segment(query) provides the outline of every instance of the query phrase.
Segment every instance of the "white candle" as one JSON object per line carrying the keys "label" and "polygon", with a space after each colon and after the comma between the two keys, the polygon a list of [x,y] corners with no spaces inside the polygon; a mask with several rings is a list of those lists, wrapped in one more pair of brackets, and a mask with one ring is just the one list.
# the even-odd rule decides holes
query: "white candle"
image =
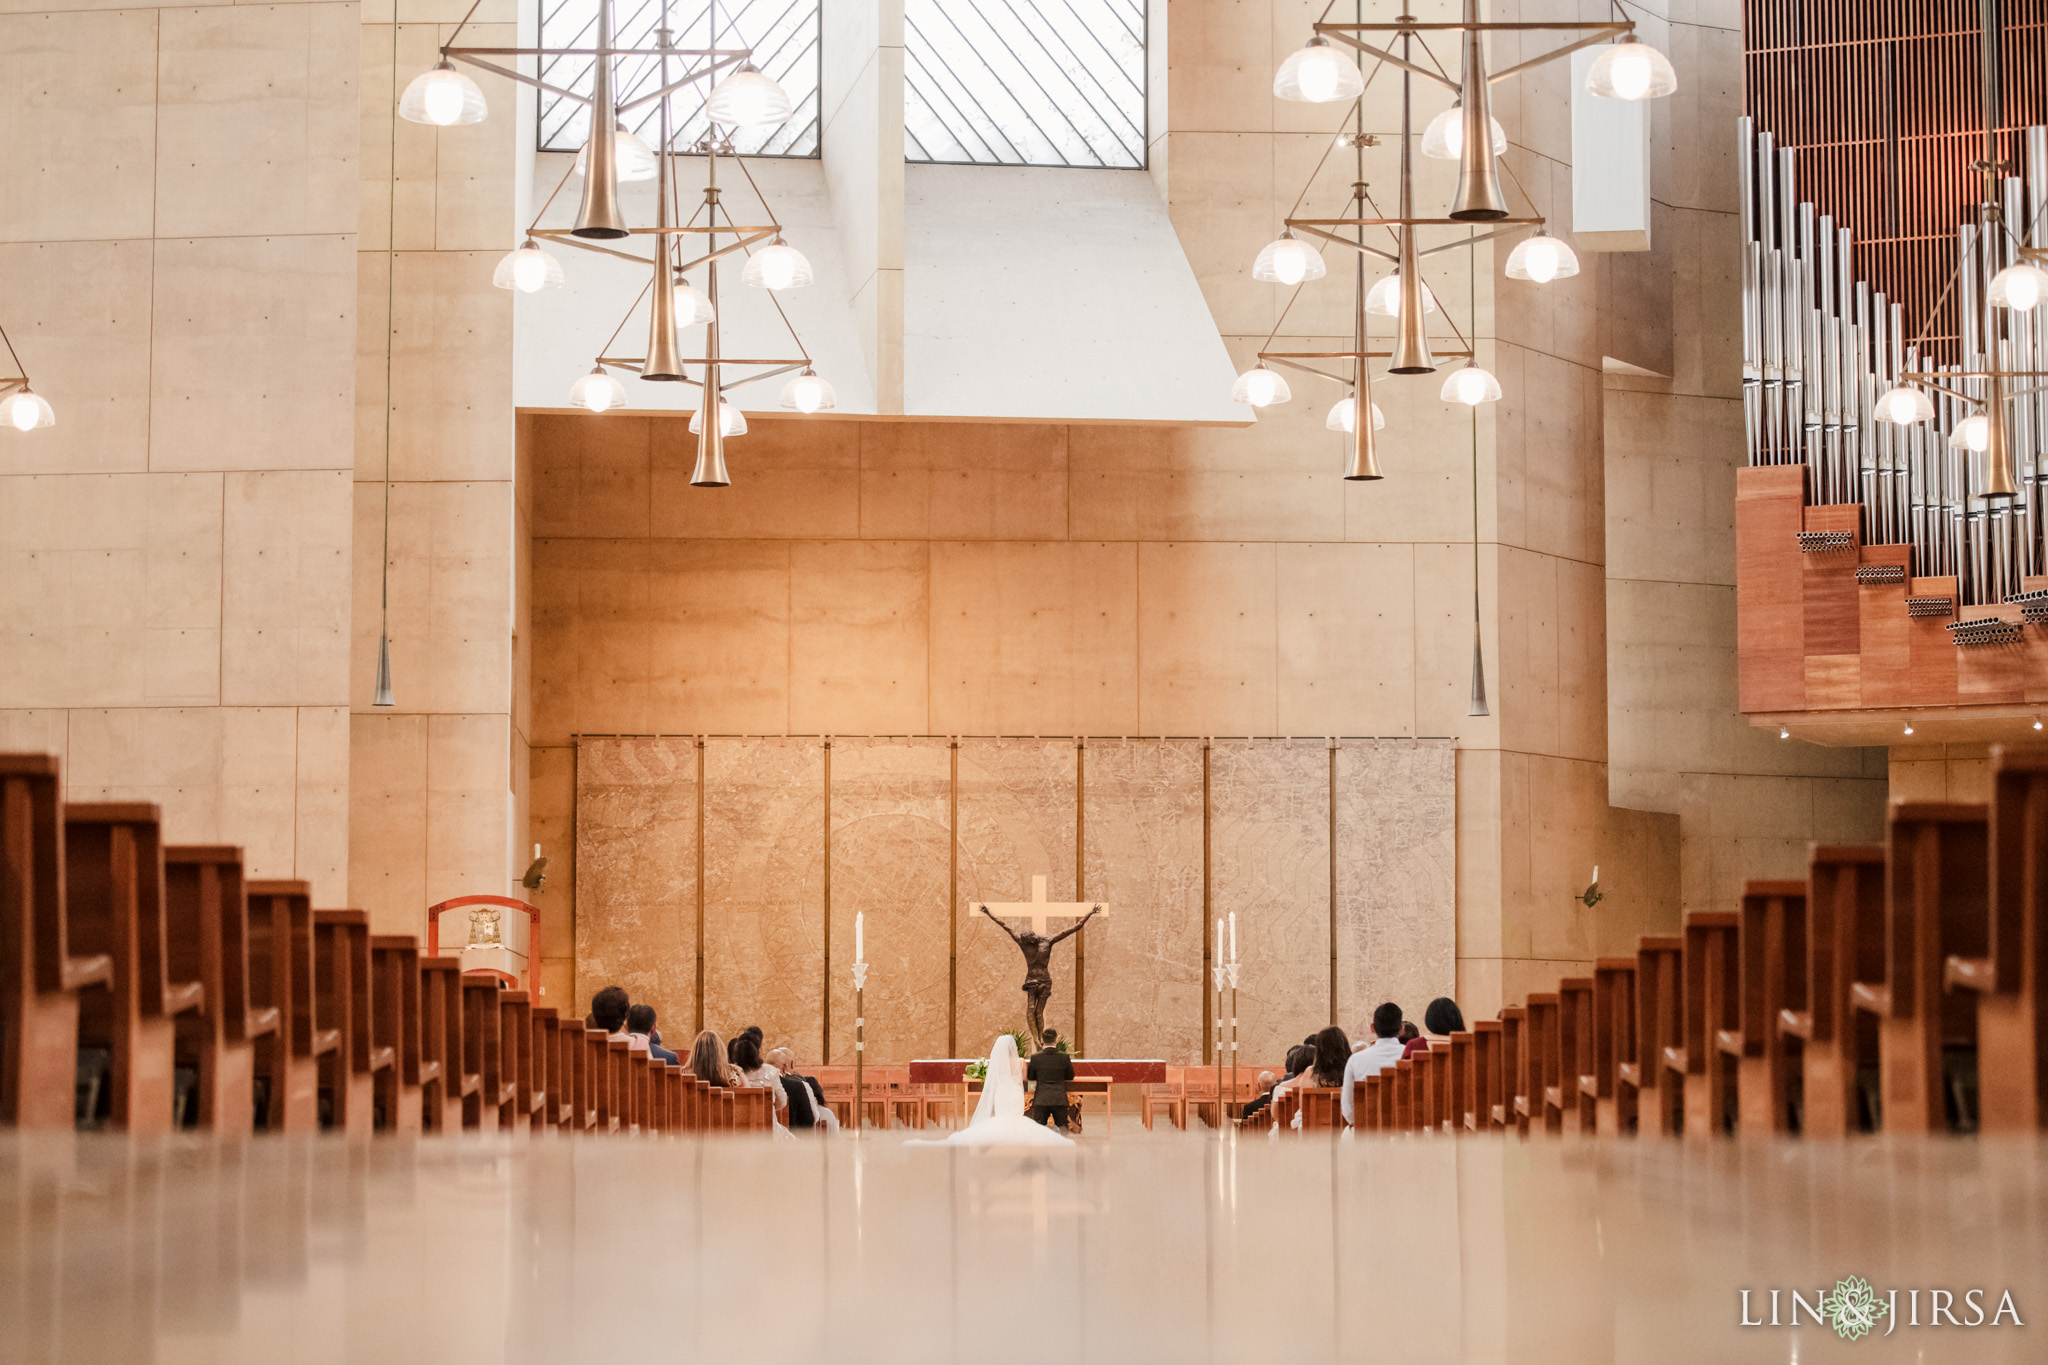
{"label": "white candle", "polygon": [[1230,955],[1229,960],[1233,962],[1237,961],[1237,944],[1235,928],[1235,911],[1229,913],[1229,943]]}
{"label": "white candle", "polygon": [[1215,957],[1218,962],[1223,961],[1225,926],[1223,918],[1219,917],[1216,923],[1216,938]]}
{"label": "white candle", "polygon": [[1597,864],[1593,870],[1592,881],[1596,886],[1599,881],[1599,868]]}
{"label": "white candle", "polygon": [[855,928],[855,962],[864,961],[864,913],[857,912]]}
{"label": "white candle", "polygon": [[535,843],[533,847],[533,859],[538,860],[541,856],[541,844]]}

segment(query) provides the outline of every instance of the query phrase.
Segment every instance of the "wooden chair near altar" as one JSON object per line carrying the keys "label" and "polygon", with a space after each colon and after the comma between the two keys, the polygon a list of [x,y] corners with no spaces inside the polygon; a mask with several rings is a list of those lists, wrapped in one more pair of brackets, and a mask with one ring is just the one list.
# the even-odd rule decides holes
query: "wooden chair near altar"
{"label": "wooden chair near altar", "polygon": [[1185,1131],[1189,1123],[1186,1068],[1168,1067],[1168,1080],[1163,1083],[1148,1083],[1140,1086],[1140,1122],[1149,1132],[1153,1127],[1156,1116],[1162,1113],[1178,1129]]}

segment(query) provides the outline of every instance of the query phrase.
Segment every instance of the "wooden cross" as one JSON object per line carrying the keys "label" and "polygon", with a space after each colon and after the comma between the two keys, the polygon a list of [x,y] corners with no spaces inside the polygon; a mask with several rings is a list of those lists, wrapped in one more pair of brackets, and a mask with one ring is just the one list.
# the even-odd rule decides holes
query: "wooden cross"
{"label": "wooden cross", "polygon": [[1027,918],[1033,931],[1042,934],[1046,932],[1048,917],[1077,918],[1093,910],[1103,914],[1109,913],[1109,905],[1099,902],[1052,903],[1047,902],[1047,876],[1042,873],[1032,876],[1032,898],[1029,902],[1007,903],[975,903],[969,907],[970,914],[982,910],[998,915]]}

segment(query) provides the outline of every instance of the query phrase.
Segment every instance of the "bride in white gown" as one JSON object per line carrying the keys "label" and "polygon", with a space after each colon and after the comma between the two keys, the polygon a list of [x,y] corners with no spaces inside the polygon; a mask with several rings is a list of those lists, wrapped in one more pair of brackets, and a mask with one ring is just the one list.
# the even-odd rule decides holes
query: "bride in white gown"
{"label": "bride in white gown", "polygon": [[1013,1037],[1005,1033],[996,1039],[987,1063],[987,1075],[972,1119],[968,1126],[940,1141],[913,1145],[950,1145],[978,1147],[1074,1147],[1072,1140],[1051,1128],[1033,1121],[1024,1111],[1023,1065]]}

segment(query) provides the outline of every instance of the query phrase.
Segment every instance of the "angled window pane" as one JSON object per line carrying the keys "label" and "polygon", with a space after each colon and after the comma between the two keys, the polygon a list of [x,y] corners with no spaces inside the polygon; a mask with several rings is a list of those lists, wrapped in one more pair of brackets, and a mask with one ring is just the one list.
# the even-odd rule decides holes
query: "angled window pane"
{"label": "angled window pane", "polygon": [[1139,169],[1146,165],[1145,0],[905,0],[905,158],[913,162],[989,164]]}
{"label": "angled window pane", "polygon": [[[773,129],[740,129],[733,138],[738,153],[751,156],[817,157],[819,153],[820,0],[722,0],[717,6],[719,48],[753,47],[753,64],[784,86],[795,108],[791,118]],[[554,49],[595,47],[597,0],[540,0],[541,46]],[[577,152],[589,135],[589,106],[539,90],[539,150]],[[614,47],[653,49],[665,8],[656,0],[616,0],[613,7]],[[668,98],[673,144],[679,150],[693,144],[707,129],[703,109],[712,81],[699,81]],[[671,0],[666,11],[675,46],[684,49],[712,47],[710,6],[702,0]],[[652,92],[662,84],[658,57],[616,58],[615,94],[622,105]],[[539,75],[548,84],[588,94],[595,60],[587,55],[544,58]],[[626,126],[653,147],[659,139],[659,106],[652,103],[627,115]],[[667,80],[674,81],[703,59],[670,59]]]}

